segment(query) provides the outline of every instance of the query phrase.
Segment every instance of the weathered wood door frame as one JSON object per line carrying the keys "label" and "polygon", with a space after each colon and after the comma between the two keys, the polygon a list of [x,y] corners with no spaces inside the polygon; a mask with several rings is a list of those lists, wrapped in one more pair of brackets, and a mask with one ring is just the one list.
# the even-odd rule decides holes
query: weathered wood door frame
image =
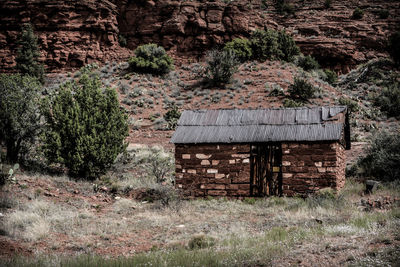
{"label": "weathered wood door frame", "polygon": [[269,196],[276,195],[280,196],[282,193],[282,150],[281,143],[259,143],[250,145],[250,196]]}

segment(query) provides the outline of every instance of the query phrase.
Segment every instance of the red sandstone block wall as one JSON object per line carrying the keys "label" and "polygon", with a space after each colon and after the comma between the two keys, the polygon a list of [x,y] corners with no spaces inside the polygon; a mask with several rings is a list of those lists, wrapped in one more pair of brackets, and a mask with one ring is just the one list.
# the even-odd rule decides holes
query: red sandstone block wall
{"label": "red sandstone block wall", "polygon": [[[186,196],[196,197],[215,196],[245,197],[250,196],[250,145],[226,144],[212,144],[182,145],[176,144],[175,149],[176,173],[176,187],[182,190]],[[330,143],[282,143],[282,174],[283,194],[287,196],[311,194],[320,189],[328,187],[338,190],[344,186],[345,180],[345,152],[343,146],[336,142]]]}
{"label": "red sandstone block wall", "polygon": [[220,144],[199,144],[195,145],[175,145],[175,151],[176,173],[176,188],[182,189],[186,196],[200,197],[205,196],[229,196],[238,197],[250,195],[250,168],[249,159],[250,145]]}
{"label": "red sandstone block wall", "polygon": [[338,190],[344,186],[345,176],[345,155],[343,146],[336,142],[331,143],[290,143],[282,144],[282,168],[283,190],[283,195],[292,196],[297,194],[304,195],[311,194],[320,189],[328,187]]}

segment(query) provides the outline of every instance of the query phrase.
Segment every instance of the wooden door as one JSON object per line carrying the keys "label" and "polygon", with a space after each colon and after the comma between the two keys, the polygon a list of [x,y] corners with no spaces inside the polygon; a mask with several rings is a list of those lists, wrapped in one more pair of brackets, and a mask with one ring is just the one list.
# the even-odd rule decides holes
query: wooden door
{"label": "wooden door", "polygon": [[250,181],[251,185],[250,188],[250,192],[251,196],[269,196],[276,195],[278,196],[282,194],[282,168],[281,164],[282,160],[282,153],[281,144],[277,143],[269,143],[263,144],[251,145],[250,162]]}

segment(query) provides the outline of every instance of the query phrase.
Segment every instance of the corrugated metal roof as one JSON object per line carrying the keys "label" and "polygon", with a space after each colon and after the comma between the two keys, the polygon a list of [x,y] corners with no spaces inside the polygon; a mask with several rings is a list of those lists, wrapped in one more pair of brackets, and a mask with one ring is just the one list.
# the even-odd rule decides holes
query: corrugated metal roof
{"label": "corrugated metal roof", "polygon": [[342,135],[345,116],[341,116],[339,120],[334,117],[340,113],[346,113],[348,107],[344,106],[336,106],[332,107],[327,107],[272,109],[254,109],[256,110],[245,109],[241,110],[237,109],[207,110],[192,110],[184,111],[179,119],[177,128],[171,140],[172,143],[237,143],[291,141],[312,141],[339,140]]}

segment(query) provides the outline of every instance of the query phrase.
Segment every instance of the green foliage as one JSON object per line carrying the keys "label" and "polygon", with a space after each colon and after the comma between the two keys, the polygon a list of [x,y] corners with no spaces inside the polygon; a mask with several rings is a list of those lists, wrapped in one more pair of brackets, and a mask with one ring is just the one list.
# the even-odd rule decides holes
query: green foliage
{"label": "green foliage", "polygon": [[290,99],[285,98],[283,101],[283,107],[287,108],[291,108],[300,107],[304,106],[304,103],[303,102],[297,101]]}
{"label": "green foliage", "polygon": [[21,152],[31,144],[33,143],[39,132],[40,128],[40,122],[39,103],[42,89],[40,84],[37,79],[30,76],[22,76],[19,74],[7,75],[9,74],[0,74],[0,142],[5,144],[7,149],[7,153],[6,157],[8,162],[17,162],[21,156]]}
{"label": "green foliage", "polygon": [[397,81],[393,81],[393,82],[387,85],[387,87],[384,87],[381,92],[380,95],[375,96],[374,101],[375,105],[380,107],[381,111],[385,112],[388,116],[396,117],[400,117],[400,83]]}
{"label": "green foliage", "polygon": [[394,61],[397,66],[400,66],[400,31],[397,31],[390,36],[388,42],[388,46],[389,52]]}
{"label": "green foliage", "polygon": [[325,0],[324,4],[324,8],[327,9],[329,9],[331,6],[332,0]]}
{"label": "green foliage", "polygon": [[234,52],[230,50],[223,50],[221,51],[217,50],[213,50],[208,52],[206,60],[207,65],[205,70],[205,74],[206,80],[211,86],[218,86],[223,85],[229,82],[236,71],[237,71],[239,62]]}
{"label": "green foliage", "polygon": [[232,41],[225,44],[224,50],[228,50],[233,51],[240,62],[244,62],[251,59],[253,54],[252,51],[251,47],[251,43],[248,39],[242,38],[236,38],[232,40]]}
{"label": "green foliage", "polygon": [[250,205],[254,205],[256,203],[256,199],[251,197],[252,198],[245,198],[244,197],[243,202]]}
{"label": "green foliage", "polygon": [[172,130],[176,128],[177,124],[178,121],[181,115],[181,112],[179,112],[178,107],[174,105],[165,113],[164,118],[167,123],[167,129]]}
{"label": "green foliage", "polygon": [[189,241],[188,245],[189,249],[200,249],[214,246],[215,244],[215,240],[214,238],[203,235],[197,235],[199,236],[195,236]]}
{"label": "green foliage", "polygon": [[294,83],[290,85],[288,91],[291,98],[297,100],[304,102],[311,98],[313,98],[316,91],[316,89],[313,85],[303,78],[295,77],[294,79]]}
{"label": "green foliage", "polygon": [[276,11],[280,14],[293,15],[295,12],[295,10],[293,6],[285,1],[286,0],[275,0],[275,7]]}
{"label": "green foliage", "polygon": [[365,12],[361,9],[357,7],[353,12],[352,14],[352,18],[355,19],[361,19],[363,17],[364,13]]}
{"label": "green foliage", "polygon": [[294,40],[285,30],[279,31],[275,31],[271,29],[263,30],[258,29],[253,32],[250,40],[253,53],[253,58],[261,61],[270,60],[281,59],[289,62],[293,60],[295,55],[299,55],[300,51],[296,44]]}
{"label": "green foliage", "polygon": [[267,10],[268,6],[267,0],[261,0],[261,8],[265,10],[266,8]]}
{"label": "green foliage", "polygon": [[268,59],[271,60],[278,59],[280,56],[280,51],[278,41],[278,34],[275,30],[267,29],[266,31],[258,29],[252,33],[251,38],[251,45],[253,53],[253,57],[258,60],[264,61]]}
{"label": "green foliage", "polygon": [[279,54],[279,58],[289,62],[293,61],[295,55],[298,55],[300,52],[300,50],[296,44],[293,38],[288,34],[287,34],[285,30],[283,30],[278,32],[278,44],[280,52]]}
{"label": "green foliage", "polygon": [[399,132],[392,134],[385,132],[381,132],[372,140],[371,145],[366,151],[365,156],[361,158],[358,162],[358,166],[362,168],[365,175],[373,177],[378,180],[383,181],[390,181],[399,180],[400,174],[400,134]]}
{"label": "green foliage", "polygon": [[125,37],[125,36],[120,34],[118,37],[118,41],[121,47],[126,47],[127,45],[127,41]]}
{"label": "green foliage", "polygon": [[349,98],[341,97],[339,99],[339,104],[347,106],[350,112],[350,113],[354,113],[358,111],[359,111],[359,106],[357,102]]}
{"label": "green foliage", "polygon": [[135,56],[130,58],[129,61],[130,68],[134,71],[143,73],[147,73],[159,75],[162,75],[167,73],[173,69],[173,61],[171,57],[167,54],[164,48],[159,46],[155,44],[147,44],[138,47],[134,52]]}
{"label": "green foliage", "polygon": [[298,66],[302,68],[306,71],[314,70],[319,68],[319,64],[318,63],[312,56],[308,55],[307,56],[303,56],[298,59]]}
{"label": "green foliage", "polygon": [[1,163],[1,160],[0,163],[0,188],[5,184],[7,180],[16,179],[12,177],[14,176],[15,171],[19,169],[19,163],[15,164],[11,167],[5,164]]}
{"label": "green foliage", "polygon": [[337,73],[333,71],[328,69],[324,69],[324,73],[326,74],[326,78],[325,81],[332,85],[336,83],[338,78]]}
{"label": "green foliage", "polygon": [[61,87],[58,95],[52,98],[48,97],[43,102],[43,112],[45,116],[47,124],[47,130],[44,136],[44,152],[46,157],[50,163],[60,163],[65,165],[72,176],[94,178],[105,172],[113,163],[119,153],[123,152],[125,148],[124,141],[128,133],[127,115],[120,107],[117,95],[114,89],[108,88],[101,88],[101,82],[97,77],[93,78],[89,78],[87,74],[83,74],[79,81],[68,82]]}
{"label": "green foliage", "polygon": [[384,19],[388,18],[390,13],[389,14],[389,10],[385,9],[382,9],[378,11],[378,15],[380,19]]}
{"label": "green foliage", "polygon": [[22,27],[22,32],[20,37],[18,41],[19,48],[17,52],[16,63],[16,67],[17,71],[23,74],[27,74],[31,76],[35,77],[42,83],[44,83],[44,68],[42,64],[40,64],[39,59],[40,53],[39,48],[37,42],[37,38],[33,31],[32,24],[24,24]]}

